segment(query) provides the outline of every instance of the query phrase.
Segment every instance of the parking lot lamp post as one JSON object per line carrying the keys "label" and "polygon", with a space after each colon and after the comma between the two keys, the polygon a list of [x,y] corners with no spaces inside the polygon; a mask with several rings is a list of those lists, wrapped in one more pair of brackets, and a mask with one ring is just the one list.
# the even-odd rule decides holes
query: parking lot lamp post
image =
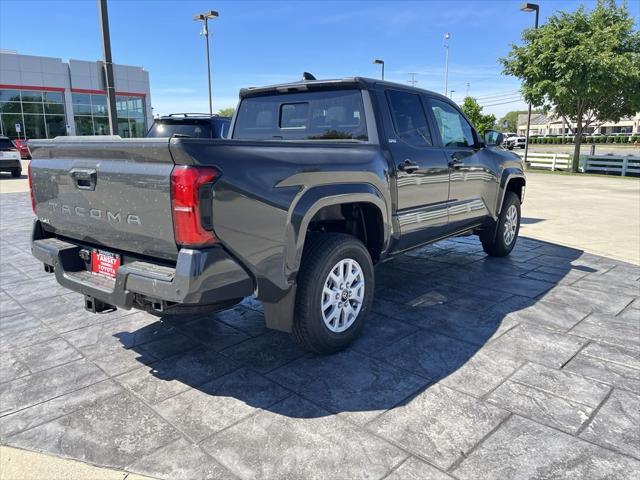
{"label": "parking lot lamp post", "polygon": [[98,8],[101,28],[101,32],[103,51],[103,59],[106,96],[107,102],[109,123],[110,127],[111,135],[119,135],[116,102],[116,94],[114,78],[114,72],[112,58],[110,37],[108,15],[107,0],[98,0]]}
{"label": "parking lot lamp post", "polygon": [[210,115],[212,115],[212,104],[211,81],[210,52],[209,54],[209,34],[208,23],[209,19],[216,19],[219,15],[217,11],[210,10],[210,11],[199,14],[194,16],[194,21],[201,21],[204,23],[202,33],[205,37],[206,56],[207,60],[208,82],[209,111]]}
{"label": "parking lot lamp post", "polygon": [[450,33],[446,32],[444,36],[445,59],[445,85],[444,92],[445,96],[447,96],[448,88],[448,74],[449,52],[449,40],[451,36]]}
{"label": "parking lot lamp post", "polygon": [[[538,27],[539,17],[539,5],[531,3],[525,3],[521,5],[520,10],[524,12],[535,12],[535,29],[539,28]],[[525,137],[525,153],[524,158],[525,164],[528,159],[529,137],[531,117],[532,111],[532,106],[530,102],[528,108],[527,127]]]}
{"label": "parking lot lamp post", "polygon": [[384,60],[379,59],[375,59],[373,62],[373,64],[377,64],[381,65],[381,79],[384,80],[384,74],[385,64]]}

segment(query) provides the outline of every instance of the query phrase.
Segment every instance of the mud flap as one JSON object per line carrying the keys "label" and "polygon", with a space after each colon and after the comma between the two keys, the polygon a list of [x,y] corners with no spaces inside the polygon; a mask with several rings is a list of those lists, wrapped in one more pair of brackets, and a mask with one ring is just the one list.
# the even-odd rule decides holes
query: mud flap
{"label": "mud flap", "polygon": [[294,284],[290,289],[286,295],[276,302],[271,302],[263,301],[263,305],[267,329],[268,328],[290,333],[293,327],[296,292],[296,285]]}

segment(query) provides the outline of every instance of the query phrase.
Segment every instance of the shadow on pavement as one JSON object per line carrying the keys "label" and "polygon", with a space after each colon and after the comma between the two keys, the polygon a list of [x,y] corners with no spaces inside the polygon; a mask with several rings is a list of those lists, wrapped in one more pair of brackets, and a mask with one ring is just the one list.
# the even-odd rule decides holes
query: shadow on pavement
{"label": "shadow on pavement", "polygon": [[[174,350],[156,352],[155,357],[165,359],[150,363],[146,381],[176,381],[215,397],[232,397],[251,406],[268,410],[286,395],[295,392],[327,410],[318,409],[317,416],[343,412],[355,416],[356,422],[364,422],[383,411],[402,405],[437,382],[451,383],[477,394],[487,393],[517,367],[504,351],[521,341],[526,349],[527,336],[503,345],[496,340],[532,317],[535,321],[564,322],[567,311],[551,314],[540,299],[548,291],[569,279],[574,280],[597,270],[596,259],[586,260],[581,250],[522,238],[509,258],[487,258],[475,237],[453,239],[425,247],[382,264],[376,268],[376,301],[361,338],[344,352],[329,356],[318,356],[305,353],[284,333],[266,330],[259,302],[249,299],[233,309],[208,316],[165,317],[139,330],[115,334],[127,349],[130,337],[145,337],[161,327],[172,329],[162,347]],[[144,344],[133,348],[143,361],[155,352]],[[272,407],[281,415],[298,417],[297,409],[287,410],[286,403]],[[458,370],[465,365],[470,367],[458,375]]]}

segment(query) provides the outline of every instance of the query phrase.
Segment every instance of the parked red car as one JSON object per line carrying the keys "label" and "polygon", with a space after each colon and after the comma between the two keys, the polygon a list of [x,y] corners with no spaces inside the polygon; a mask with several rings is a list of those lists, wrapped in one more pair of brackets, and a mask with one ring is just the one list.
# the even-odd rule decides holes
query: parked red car
{"label": "parked red car", "polygon": [[30,149],[29,149],[27,140],[21,139],[15,139],[13,142],[15,145],[20,154],[22,160],[23,159],[31,159],[31,154]]}

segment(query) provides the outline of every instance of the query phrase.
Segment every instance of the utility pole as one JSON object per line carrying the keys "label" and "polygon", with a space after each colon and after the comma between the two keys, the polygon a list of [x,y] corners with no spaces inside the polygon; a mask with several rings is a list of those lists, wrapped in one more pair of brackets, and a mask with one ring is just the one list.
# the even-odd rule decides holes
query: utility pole
{"label": "utility pole", "polygon": [[415,80],[416,73],[412,72],[409,73],[409,74],[411,77],[411,79],[406,82],[410,84],[414,87],[418,82],[419,81]]}
{"label": "utility pole", "polygon": [[444,92],[445,96],[447,96],[448,88],[448,74],[449,52],[449,40],[451,36],[450,33],[446,32],[444,37],[445,59],[445,85]]}
{"label": "utility pole", "polygon": [[466,92],[465,97],[468,97],[469,96],[469,92],[470,84],[468,81],[466,84]]}
{"label": "utility pole", "polygon": [[112,135],[119,135],[116,102],[116,96],[111,49],[108,17],[107,0],[98,0],[98,6],[101,29],[103,52],[103,60],[108,112],[110,129]]}

